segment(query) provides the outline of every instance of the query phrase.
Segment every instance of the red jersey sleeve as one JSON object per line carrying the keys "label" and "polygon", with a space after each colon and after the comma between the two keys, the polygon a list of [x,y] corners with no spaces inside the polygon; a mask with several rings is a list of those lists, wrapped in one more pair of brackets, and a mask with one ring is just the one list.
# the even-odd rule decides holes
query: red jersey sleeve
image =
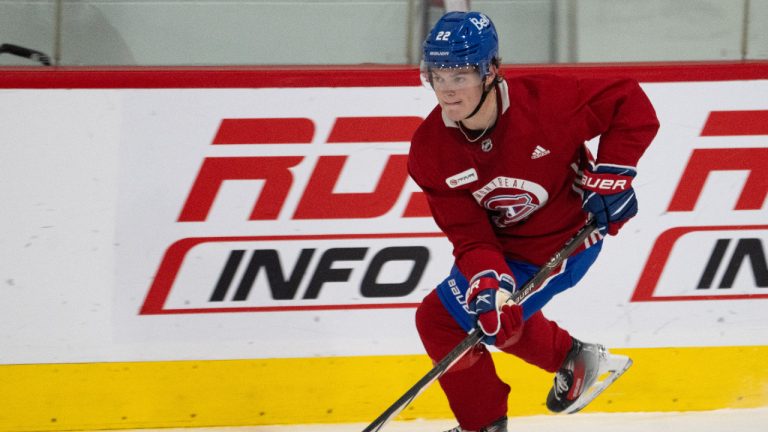
{"label": "red jersey sleeve", "polygon": [[580,105],[576,110],[582,113],[580,126],[585,141],[601,135],[597,155],[597,163],[612,164],[635,167],[642,155],[653,139],[659,127],[659,123],[654,109],[646,94],[634,79],[580,79],[578,83]]}
{"label": "red jersey sleeve", "polygon": [[471,195],[463,191],[437,191],[424,189],[431,210],[437,224],[447,236],[454,246],[453,253],[456,259],[456,263],[462,273],[469,279],[486,270],[493,270],[500,274],[504,273],[512,275],[503,256],[502,248],[483,208],[477,205]]}

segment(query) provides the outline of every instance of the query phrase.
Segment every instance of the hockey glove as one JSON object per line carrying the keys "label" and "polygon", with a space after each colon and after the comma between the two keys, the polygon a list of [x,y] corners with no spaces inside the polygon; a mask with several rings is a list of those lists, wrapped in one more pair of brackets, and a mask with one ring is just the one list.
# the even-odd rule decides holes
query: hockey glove
{"label": "hockey glove", "polygon": [[501,305],[516,291],[516,284],[514,278],[507,274],[498,275],[495,271],[490,270],[480,273],[473,278],[466,295],[469,312],[476,317],[479,328],[486,335],[482,341],[487,345],[510,346],[518,341],[522,330],[522,308],[518,305]]}
{"label": "hockey glove", "polygon": [[505,304],[500,311],[500,316],[501,328],[495,337],[495,346],[502,348],[507,348],[517,343],[521,338],[523,331],[523,310],[521,306],[516,304],[511,305]]}
{"label": "hockey glove", "polygon": [[638,208],[636,196],[631,184],[636,172],[633,168],[611,165],[598,164],[593,171],[585,170],[580,180],[580,186],[583,191],[583,208],[593,215],[601,234],[616,235],[622,226],[631,218],[637,214]]}

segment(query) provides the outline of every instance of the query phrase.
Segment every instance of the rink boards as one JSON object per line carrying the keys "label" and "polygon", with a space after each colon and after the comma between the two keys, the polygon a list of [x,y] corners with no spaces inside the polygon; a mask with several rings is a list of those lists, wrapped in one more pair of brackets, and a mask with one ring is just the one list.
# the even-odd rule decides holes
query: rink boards
{"label": "rink boards", "polygon": [[[5,333],[0,361],[2,386],[0,430],[60,430],[76,428],[188,426],[367,421],[373,419],[430,368],[413,326],[414,308],[451,267],[451,248],[432,221],[423,196],[404,171],[410,134],[435,104],[412,69],[307,69],[218,69],[2,71],[0,115],[4,120],[0,223],[9,229],[0,242],[0,299]],[[653,101],[663,127],[638,167],[639,215],[606,244],[598,262],[578,287],[556,298],[544,312],[578,337],[601,342],[634,358],[636,365],[589,409],[595,411],[672,411],[768,405],[767,232],[768,148],[768,63],[715,64],[511,68],[506,75],[531,72],[635,76]],[[510,415],[541,414],[551,376],[505,356],[497,356],[499,373],[511,384]],[[437,385],[413,402],[402,418],[445,418],[451,415]]]}

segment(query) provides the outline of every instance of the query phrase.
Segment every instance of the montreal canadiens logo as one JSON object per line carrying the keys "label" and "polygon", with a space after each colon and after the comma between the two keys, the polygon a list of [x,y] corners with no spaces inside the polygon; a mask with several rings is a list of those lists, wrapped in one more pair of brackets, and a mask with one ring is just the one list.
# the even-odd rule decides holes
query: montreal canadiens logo
{"label": "montreal canadiens logo", "polygon": [[474,192],[473,195],[479,204],[494,213],[492,219],[495,225],[502,228],[521,221],[528,217],[548,201],[548,193],[541,185],[527,180],[507,177],[497,177],[482,188]]}
{"label": "montreal canadiens logo", "polygon": [[505,195],[495,196],[485,202],[485,207],[498,215],[491,217],[495,224],[500,227],[505,227],[522,220],[528,217],[531,213],[537,209],[538,205],[533,203],[532,197],[525,193],[517,195]]}

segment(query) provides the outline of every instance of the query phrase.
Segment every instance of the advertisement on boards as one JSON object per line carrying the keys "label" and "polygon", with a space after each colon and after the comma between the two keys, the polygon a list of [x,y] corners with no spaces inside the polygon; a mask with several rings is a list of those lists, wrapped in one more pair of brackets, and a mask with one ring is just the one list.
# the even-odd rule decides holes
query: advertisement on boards
{"label": "advertisement on boards", "polygon": [[[432,220],[424,196],[408,176],[406,166],[410,135],[436,103],[430,90],[419,86],[353,87],[306,87],[41,90],[4,91],[4,100],[23,116],[40,117],[38,100],[56,101],[45,110],[56,117],[62,143],[50,152],[61,155],[98,135],[99,152],[79,152],[78,172],[110,163],[100,174],[104,188],[98,205],[110,209],[98,215],[103,248],[94,254],[112,266],[81,284],[75,283],[78,264],[88,262],[90,255],[75,251],[71,262],[50,260],[48,271],[66,275],[67,302],[100,305],[85,319],[73,319],[74,311],[52,308],[63,343],[19,353],[15,360],[131,360],[264,358],[409,354],[423,352],[412,321],[416,305],[448,272],[453,262],[451,247]],[[661,123],[659,134],[640,162],[635,183],[641,211],[616,237],[609,237],[596,264],[577,287],[556,297],[543,311],[578,336],[616,347],[767,345],[768,255],[768,173],[768,80],[677,81],[640,83],[653,103]],[[92,202],[87,189],[77,188],[82,179],[63,170],[57,181],[67,202]],[[22,229],[34,221],[29,210],[16,209],[4,217]],[[38,284],[36,298],[52,298],[63,287]],[[35,183],[30,170],[9,166],[22,185]],[[8,151],[42,145],[47,138],[35,135]],[[42,337],[26,326],[18,329],[18,340]],[[89,221],[69,221],[77,232],[87,232]],[[24,323],[27,308],[5,311]],[[20,125],[9,125],[14,137],[25,137]],[[19,258],[16,268],[32,273]],[[72,236],[73,245],[88,239]]]}

